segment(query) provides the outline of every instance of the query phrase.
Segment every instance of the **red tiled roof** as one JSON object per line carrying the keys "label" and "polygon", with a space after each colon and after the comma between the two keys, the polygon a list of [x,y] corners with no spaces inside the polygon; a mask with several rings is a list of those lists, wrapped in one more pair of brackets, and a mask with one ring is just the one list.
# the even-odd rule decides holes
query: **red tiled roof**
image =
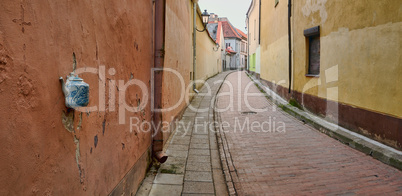
{"label": "red tiled roof", "polygon": [[241,39],[241,37],[236,31],[232,25],[227,21],[221,21],[224,35],[225,38],[237,38]]}
{"label": "red tiled roof", "polygon": [[236,29],[240,35],[247,39],[247,35],[239,29],[236,28]]}

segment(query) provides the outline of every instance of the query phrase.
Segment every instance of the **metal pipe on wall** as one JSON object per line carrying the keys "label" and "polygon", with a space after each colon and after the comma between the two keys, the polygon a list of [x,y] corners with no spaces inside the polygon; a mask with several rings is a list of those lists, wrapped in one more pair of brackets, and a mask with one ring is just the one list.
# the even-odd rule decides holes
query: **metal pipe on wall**
{"label": "metal pipe on wall", "polygon": [[250,39],[251,41],[250,36],[251,38],[249,23],[249,16],[247,16],[247,27],[248,35],[247,50],[247,61],[248,59],[247,64],[247,72],[250,72],[250,50],[249,52],[250,46]]}
{"label": "metal pipe on wall", "polygon": [[292,17],[291,10],[292,10],[291,5],[291,0],[288,0],[288,33],[289,51],[289,86],[288,91],[289,95],[291,93],[292,75],[292,51],[291,34],[291,15]]}
{"label": "metal pipe on wall", "polygon": [[[165,10],[166,0],[155,0],[155,20],[154,45],[155,49],[154,54],[154,68],[158,70],[154,71],[154,77],[153,96],[151,97],[151,101],[154,104],[153,119],[155,125],[158,125],[162,123],[162,114],[154,109],[161,109],[162,105],[162,84],[164,61],[164,55],[165,33]],[[154,137],[152,143],[152,149],[153,155],[158,161],[162,163],[167,160],[167,155],[163,153],[163,135],[161,126],[155,126],[153,132]]]}
{"label": "metal pipe on wall", "polygon": [[193,79],[193,88],[194,92],[199,93],[197,89],[196,88],[196,82],[195,84],[196,78],[195,80],[196,72],[196,30],[197,32],[196,25],[197,7],[198,0],[193,0]]}

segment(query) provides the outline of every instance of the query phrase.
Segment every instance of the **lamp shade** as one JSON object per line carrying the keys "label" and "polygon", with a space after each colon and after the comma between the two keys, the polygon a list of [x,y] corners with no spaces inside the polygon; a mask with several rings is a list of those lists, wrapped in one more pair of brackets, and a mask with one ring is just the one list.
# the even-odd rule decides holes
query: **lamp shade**
{"label": "lamp shade", "polygon": [[208,24],[210,14],[209,16],[209,14],[206,9],[205,11],[204,9],[204,12],[202,14],[202,18],[204,25]]}

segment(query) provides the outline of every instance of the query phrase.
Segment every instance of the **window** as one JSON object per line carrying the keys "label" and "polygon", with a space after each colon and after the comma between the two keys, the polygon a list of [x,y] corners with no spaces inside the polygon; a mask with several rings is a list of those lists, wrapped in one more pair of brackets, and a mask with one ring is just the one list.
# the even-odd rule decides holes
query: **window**
{"label": "window", "polygon": [[275,7],[278,5],[279,1],[280,0],[275,0]]}
{"label": "window", "polygon": [[256,40],[256,20],[254,20],[254,40]]}
{"label": "window", "polygon": [[230,47],[230,43],[226,43],[226,48]]}
{"label": "window", "polygon": [[306,38],[308,52],[307,50],[307,57],[308,62],[307,63],[308,67],[307,68],[307,72],[306,76],[318,76],[320,73],[320,32],[319,34],[320,29],[319,26],[304,30],[304,34]]}

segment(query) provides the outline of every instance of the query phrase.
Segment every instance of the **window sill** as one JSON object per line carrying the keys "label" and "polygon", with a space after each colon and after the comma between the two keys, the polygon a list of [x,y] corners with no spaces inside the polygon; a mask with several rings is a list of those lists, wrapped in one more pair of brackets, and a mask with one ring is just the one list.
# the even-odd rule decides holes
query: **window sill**
{"label": "window sill", "polygon": [[319,74],[315,75],[317,74],[307,74],[304,76],[309,77],[319,78],[321,76]]}

